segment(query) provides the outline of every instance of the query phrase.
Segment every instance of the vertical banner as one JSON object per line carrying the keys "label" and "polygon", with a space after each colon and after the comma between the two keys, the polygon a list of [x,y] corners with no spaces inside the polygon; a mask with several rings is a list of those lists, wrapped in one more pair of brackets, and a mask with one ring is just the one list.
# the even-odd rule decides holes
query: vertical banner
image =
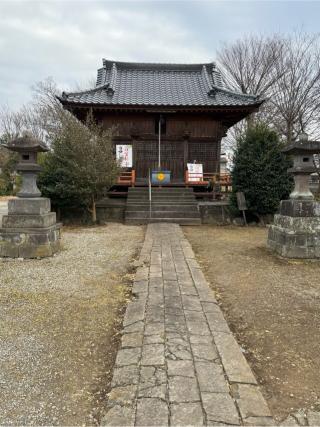
{"label": "vertical banner", "polygon": [[126,144],[117,144],[116,147],[116,159],[120,161],[120,166],[125,168],[132,167],[132,145]]}

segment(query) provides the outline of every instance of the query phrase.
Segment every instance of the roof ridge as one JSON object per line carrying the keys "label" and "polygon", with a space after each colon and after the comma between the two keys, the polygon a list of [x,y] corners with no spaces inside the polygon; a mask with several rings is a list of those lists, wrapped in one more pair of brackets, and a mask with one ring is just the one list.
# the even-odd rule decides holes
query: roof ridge
{"label": "roof ridge", "polygon": [[154,62],[140,62],[120,61],[108,60],[103,57],[103,67],[107,68],[111,68],[114,63],[120,68],[138,68],[142,69],[146,67],[155,68],[159,67],[163,69],[167,68],[171,68],[179,70],[184,69],[188,70],[196,69],[201,70],[203,66],[211,66],[215,65],[215,62],[203,63],[173,63],[167,62],[169,63],[159,62],[160,63]]}

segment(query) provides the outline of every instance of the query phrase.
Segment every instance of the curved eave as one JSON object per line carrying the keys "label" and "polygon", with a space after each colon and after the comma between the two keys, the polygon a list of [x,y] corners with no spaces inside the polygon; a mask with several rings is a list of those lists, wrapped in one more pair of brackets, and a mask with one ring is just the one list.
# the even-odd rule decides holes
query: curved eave
{"label": "curved eave", "polygon": [[71,108],[81,108],[79,109],[87,108],[85,109],[92,108],[98,110],[121,110],[130,111],[128,110],[137,111],[170,111],[174,110],[183,111],[215,111],[246,110],[253,111],[259,108],[263,104],[264,100],[260,100],[252,104],[234,105],[183,105],[151,104],[114,104],[92,103],[86,103],[70,101],[69,100],[58,97],[63,106]]}

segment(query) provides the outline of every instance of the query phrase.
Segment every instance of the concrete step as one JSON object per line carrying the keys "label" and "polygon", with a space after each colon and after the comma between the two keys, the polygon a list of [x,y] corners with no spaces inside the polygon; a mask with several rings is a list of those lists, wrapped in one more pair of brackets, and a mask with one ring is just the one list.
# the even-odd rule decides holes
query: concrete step
{"label": "concrete step", "polygon": [[201,222],[200,218],[162,218],[142,219],[137,218],[135,219],[127,219],[126,218],[125,223],[129,225],[142,225],[150,223],[174,223],[182,225],[201,225]]}

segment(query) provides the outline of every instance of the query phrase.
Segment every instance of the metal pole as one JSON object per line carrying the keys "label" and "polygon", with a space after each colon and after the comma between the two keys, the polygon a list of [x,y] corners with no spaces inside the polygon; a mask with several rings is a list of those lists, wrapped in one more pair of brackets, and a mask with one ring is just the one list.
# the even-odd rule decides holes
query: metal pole
{"label": "metal pole", "polygon": [[159,118],[158,133],[158,164],[158,168],[160,171],[161,167],[161,114]]}
{"label": "metal pole", "polygon": [[151,180],[151,176],[150,167],[149,170],[149,183],[148,181],[149,187],[149,217],[151,220],[152,212],[152,199]]}

